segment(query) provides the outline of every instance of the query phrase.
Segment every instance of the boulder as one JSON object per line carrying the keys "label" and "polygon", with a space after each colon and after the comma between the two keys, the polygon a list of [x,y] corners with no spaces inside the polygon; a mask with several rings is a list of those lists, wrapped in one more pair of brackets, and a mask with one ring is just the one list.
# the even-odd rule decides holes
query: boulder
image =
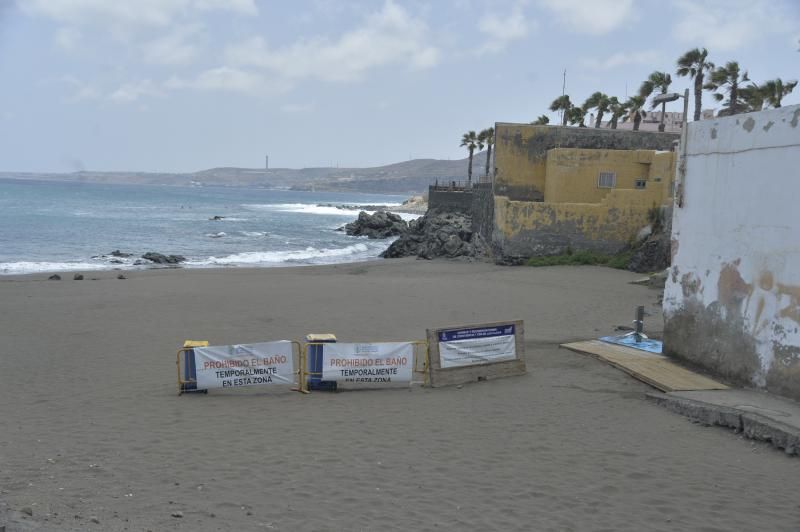
{"label": "boulder", "polygon": [[385,258],[396,258],[408,256],[416,256],[423,259],[468,257],[466,258],[484,258],[490,256],[490,248],[480,234],[472,232],[472,222],[470,216],[462,213],[454,212],[442,212],[430,210],[424,216],[411,222],[408,227],[408,231],[402,235],[381,255]]}
{"label": "boulder", "polygon": [[361,211],[356,221],[345,225],[344,229],[346,233],[351,236],[366,236],[371,239],[383,239],[404,234],[408,229],[408,225],[399,215],[384,211],[378,211],[371,215],[364,211]]}
{"label": "boulder", "polygon": [[650,234],[634,251],[628,264],[628,269],[635,272],[646,273],[664,270],[670,266],[671,250],[670,234],[661,230],[661,232]]}
{"label": "boulder", "polygon": [[84,280],[84,276],[82,274],[78,273],[77,273],[73,275],[73,280]]}
{"label": "boulder", "polygon": [[141,256],[142,258],[158,264],[176,264],[186,261],[185,257],[178,255],[165,255],[160,253],[152,252],[148,252]]}
{"label": "boulder", "polygon": [[57,274],[54,274],[49,277],[48,276],[48,280],[61,280],[61,276]]}
{"label": "boulder", "polygon": [[122,252],[118,249],[111,252],[110,255],[114,257],[123,258],[131,257],[133,255],[130,253],[126,253]]}

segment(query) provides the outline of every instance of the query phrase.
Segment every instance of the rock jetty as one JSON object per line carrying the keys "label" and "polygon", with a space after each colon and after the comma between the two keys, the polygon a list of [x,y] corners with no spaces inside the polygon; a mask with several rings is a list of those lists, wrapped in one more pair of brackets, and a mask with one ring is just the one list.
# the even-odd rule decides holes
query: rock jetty
{"label": "rock jetty", "polygon": [[344,230],[348,236],[366,236],[371,239],[383,239],[401,235],[407,232],[408,228],[408,224],[398,215],[384,211],[378,211],[371,215],[364,211],[361,211],[356,221],[349,223],[344,226]]}
{"label": "rock jetty", "polygon": [[469,215],[457,212],[441,212],[434,210],[429,210],[425,215],[409,223],[408,230],[395,241],[389,247],[381,256],[385,258],[397,258],[409,256],[415,256],[424,259],[465,257],[479,259],[486,258],[491,255],[490,247],[481,235],[472,231],[472,221]]}

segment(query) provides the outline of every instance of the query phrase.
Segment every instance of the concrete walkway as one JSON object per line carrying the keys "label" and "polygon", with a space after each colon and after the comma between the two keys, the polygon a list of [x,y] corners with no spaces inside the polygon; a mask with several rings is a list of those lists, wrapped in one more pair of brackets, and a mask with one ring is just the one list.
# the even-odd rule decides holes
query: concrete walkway
{"label": "concrete walkway", "polygon": [[790,455],[800,455],[800,403],[766,393],[752,390],[730,389],[724,390],[680,391],[665,393],[648,393],[648,398],[673,411],[684,415],[702,424],[728,427],[753,439],[770,442]]}

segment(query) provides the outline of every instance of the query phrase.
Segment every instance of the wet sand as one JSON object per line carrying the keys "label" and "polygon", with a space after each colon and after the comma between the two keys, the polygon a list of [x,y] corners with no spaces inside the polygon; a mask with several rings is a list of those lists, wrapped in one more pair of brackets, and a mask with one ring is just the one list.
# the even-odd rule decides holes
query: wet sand
{"label": "wet sand", "polygon": [[[117,272],[87,273],[85,281],[46,281],[47,275],[0,277],[0,525],[13,530],[561,530],[797,530],[800,523],[800,460],[722,429],[700,427],[645,400],[651,388],[598,361],[557,347],[558,343],[613,333],[614,326],[631,322],[636,304],[647,305],[649,330],[662,326],[655,291],[628,283],[639,275],[598,267],[506,268],[490,265],[402,260],[333,266],[273,269],[163,270],[125,273],[129,279],[116,280]],[[221,344],[302,338],[309,332],[335,332],[341,341],[422,340],[428,327],[523,318],[529,375],[454,388],[301,394],[250,390],[178,397],[175,386],[175,350],[187,337]]]}

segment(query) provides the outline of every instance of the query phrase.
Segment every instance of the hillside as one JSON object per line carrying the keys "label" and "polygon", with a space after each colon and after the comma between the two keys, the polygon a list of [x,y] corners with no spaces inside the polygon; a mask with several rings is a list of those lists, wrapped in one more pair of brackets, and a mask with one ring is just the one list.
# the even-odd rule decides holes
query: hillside
{"label": "hillside", "polygon": [[[250,186],[304,190],[357,191],[361,192],[410,194],[426,192],[429,184],[438,182],[461,181],[466,180],[468,159],[458,160],[418,159],[371,168],[333,168],[329,167],[294,169],[283,168],[259,169],[228,167],[214,168],[191,173],[107,172],[84,171],[64,174],[48,173],[24,173],[0,172],[0,178],[31,179],[120,184],[135,184],[193,186],[211,185],[218,186]],[[474,179],[485,172],[485,151],[475,155],[473,166]]]}

